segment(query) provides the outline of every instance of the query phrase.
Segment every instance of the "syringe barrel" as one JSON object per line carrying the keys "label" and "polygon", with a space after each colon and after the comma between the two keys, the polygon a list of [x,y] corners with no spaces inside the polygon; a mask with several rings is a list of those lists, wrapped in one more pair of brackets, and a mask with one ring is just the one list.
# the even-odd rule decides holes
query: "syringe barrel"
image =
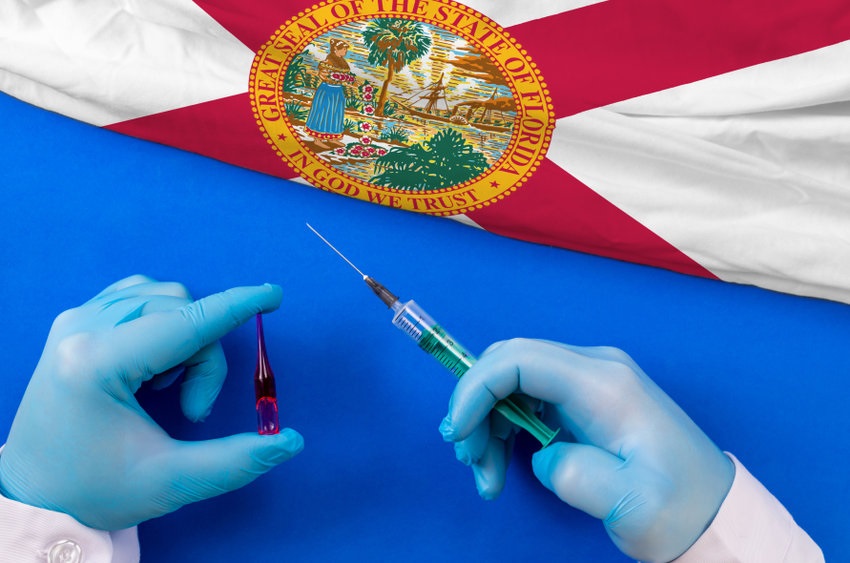
{"label": "syringe barrel", "polygon": [[466,350],[458,343],[417,304],[411,300],[404,304],[397,302],[398,306],[394,304],[393,309],[395,313],[392,323],[409,336],[425,351],[434,357],[458,378],[465,374],[475,361],[475,357]]}
{"label": "syringe barrel", "polygon": [[[416,342],[419,347],[437,359],[442,365],[459,378],[463,376],[477,359],[456,341],[417,304],[412,300],[403,304],[397,300],[391,307],[395,313],[392,322]],[[553,440],[558,431],[549,429],[520,398],[511,396],[496,403],[494,409],[514,424],[528,431],[545,447]]]}

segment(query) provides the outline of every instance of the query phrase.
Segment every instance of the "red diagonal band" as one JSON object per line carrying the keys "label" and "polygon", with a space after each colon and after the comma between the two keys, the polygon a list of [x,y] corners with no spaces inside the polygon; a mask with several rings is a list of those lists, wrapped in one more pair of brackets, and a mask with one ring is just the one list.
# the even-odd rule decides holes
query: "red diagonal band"
{"label": "red diagonal band", "polygon": [[552,94],[557,117],[561,117],[742,68],[820,48],[850,39],[850,4],[845,0],[628,0],[608,1],[508,28],[539,66]]}
{"label": "red diagonal band", "polygon": [[124,134],[145,139],[211,157],[231,164],[288,179],[296,176],[289,167],[285,165],[265,141],[254,119],[248,92],[246,93],[110,125],[105,128]]}
{"label": "red diagonal band", "polygon": [[711,278],[715,276],[546,158],[528,183],[503,201],[468,214],[470,218],[490,232],[532,242],[573,249],[578,251],[661,267],[683,273]]}

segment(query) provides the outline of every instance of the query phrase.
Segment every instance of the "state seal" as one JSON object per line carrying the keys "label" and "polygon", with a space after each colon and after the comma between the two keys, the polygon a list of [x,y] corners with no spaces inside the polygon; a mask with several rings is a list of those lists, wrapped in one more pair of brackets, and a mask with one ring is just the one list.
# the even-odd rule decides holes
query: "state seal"
{"label": "state seal", "polygon": [[299,175],[316,187],[383,205],[436,215],[453,215],[484,207],[505,197],[525,183],[547,152],[555,122],[551,99],[537,67],[523,48],[498,24],[471,8],[450,0],[337,0],[319,3],[285,22],[255,56],[250,75],[250,98],[258,127],[275,153]]}

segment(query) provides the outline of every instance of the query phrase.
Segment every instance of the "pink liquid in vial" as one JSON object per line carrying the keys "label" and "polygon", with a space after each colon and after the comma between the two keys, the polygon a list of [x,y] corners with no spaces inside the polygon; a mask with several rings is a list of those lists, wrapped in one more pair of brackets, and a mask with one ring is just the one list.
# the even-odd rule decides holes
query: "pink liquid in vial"
{"label": "pink liquid in vial", "polygon": [[274,375],[271,369],[266,352],[263,329],[262,315],[258,314],[256,318],[258,343],[257,364],[254,377],[254,381],[258,429],[258,433],[262,435],[279,434],[279,423],[278,410]]}
{"label": "pink liquid in vial", "polygon": [[258,433],[264,435],[279,434],[279,425],[277,399],[270,397],[262,397],[257,401],[256,410],[257,408]]}

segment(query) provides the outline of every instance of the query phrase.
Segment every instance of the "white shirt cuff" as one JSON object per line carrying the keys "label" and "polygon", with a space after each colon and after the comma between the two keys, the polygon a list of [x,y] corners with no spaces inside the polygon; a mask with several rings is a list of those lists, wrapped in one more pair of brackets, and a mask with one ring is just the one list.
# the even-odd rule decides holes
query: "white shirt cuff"
{"label": "white shirt cuff", "polygon": [[18,563],[119,563],[138,563],[140,559],[136,527],[113,532],[109,532],[88,528],[67,514],[38,508],[9,499],[0,494],[0,560]]}
{"label": "white shirt cuff", "polygon": [[674,563],[705,563],[710,562],[741,563],[822,563],[824,559],[823,553],[803,529],[799,527],[785,508],[758,480],[753,477],[735,457],[727,453],[735,465],[736,473],[731,489],[710,526],[689,550],[676,559]]}

